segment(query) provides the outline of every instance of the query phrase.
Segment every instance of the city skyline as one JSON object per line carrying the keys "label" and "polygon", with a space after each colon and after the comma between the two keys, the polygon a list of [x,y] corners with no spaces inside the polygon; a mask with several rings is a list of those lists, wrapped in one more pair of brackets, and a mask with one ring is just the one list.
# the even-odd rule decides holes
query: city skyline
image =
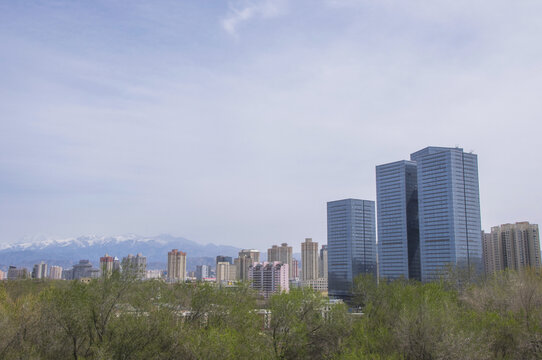
{"label": "city skyline", "polygon": [[[365,200],[351,199],[336,200],[328,203],[328,238],[332,246],[332,264],[329,274],[333,280],[330,295],[336,297],[348,296],[348,289],[357,275],[364,273],[376,275],[376,265],[381,279],[392,279],[411,277],[420,281],[420,275],[411,275],[410,245],[406,243],[406,235],[413,230],[400,230],[410,221],[404,212],[409,206],[407,201],[402,204],[397,200],[403,197],[407,199],[419,197],[411,190],[416,188],[416,177],[406,180],[416,172],[422,183],[427,182],[422,156],[429,156],[431,169],[440,168],[439,160],[468,156],[461,149],[425,148],[411,155],[417,161],[402,161],[376,166],[378,188],[387,189],[378,201],[381,207],[378,217],[384,216],[389,224],[395,224],[391,228],[386,223],[377,229],[380,234],[384,230],[394,236],[383,238],[393,240],[390,244],[402,238],[404,247],[390,246],[384,242],[378,249],[380,261],[375,265],[374,258],[376,244],[374,202]],[[541,266],[541,259],[538,225],[523,221],[512,224],[508,223],[492,227],[490,234],[480,232],[480,242],[472,254],[479,257],[478,263],[470,262],[478,270],[478,275],[490,276],[494,272],[509,269],[520,271],[529,266],[537,268]],[[100,258],[99,269],[93,268],[89,260],[81,260],[70,269],[64,270],[60,267],[44,261],[34,264],[31,274],[26,267],[9,266],[10,279],[30,277],[34,279],[91,279],[102,275],[109,276],[115,270],[134,272],[140,280],[163,277],[171,282],[170,270],[176,273],[171,262],[172,255],[179,253],[183,258],[180,272],[186,273],[186,253],[173,248],[168,254],[167,270],[146,270],[147,258],[140,253],[135,256],[129,253],[120,263],[118,258],[106,254]],[[172,275],[180,280],[215,281],[219,284],[231,286],[234,281],[246,281],[243,268],[250,282],[249,268],[256,264],[274,263],[288,265],[290,256],[284,255],[286,261],[260,262],[258,249],[242,249],[235,261],[231,256],[217,255],[215,269],[208,265],[196,265],[196,271],[191,271],[189,276]],[[328,275],[321,272],[327,267],[327,245],[323,245],[318,252],[318,244],[307,238],[301,244],[303,251],[301,255],[303,267],[313,267],[312,271],[302,270],[303,278],[290,278],[290,282],[296,286],[309,286],[327,293],[328,285]],[[457,254],[438,265],[437,272],[421,277],[424,282],[437,280],[448,265],[468,266],[470,261],[461,258],[462,254],[456,250]],[[476,154],[467,154],[473,158],[462,161],[473,162],[462,168],[473,167],[464,174],[472,178],[472,201],[476,202]],[[460,227],[449,239],[460,250],[469,245],[462,244],[461,232]],[[453,174],[454,160],[443,167]],[[390,252],[395,261],[385,260],[386,247]],[[280,245],[286,253],[291,253],[291,247],[284,243]],[[273,245],[267,252],[277,252],[274,257],[278,256],[278,245]],[[420,263],[434,262],[428,256],[422,256]],[[450,196],[450,204],[458,201],[453,190]],[[390,217],[380,212],[398,213],[399,218]],[[433,182],[432,177],[441,173],[431,170],[429,179]],[[436,184],[438,189],[451,180],[449,179]],[[427,246],[427,240],[422,235],[422,247]],[[455,205],[446,210],[456,213]],[[439,256],[451,256],[446,252],[439,252]],[[249,262],[239,261],[246,257],[251,258]],[[397,191],[400,196],[388,196]],[[421,203],[427,202],[422,194]],[[451,178],[460,179],[455,173]],[[418,161],[421,168],[416,171]],[[461,224],[456,218],[453,223]],[[336,285],[345,280],[346,284]],[[421,213],[422,219],[428,215]],[[52,269],[49,276],[47,268]],[[293,259],[297,267],[298,260]]]}
{"label": "city skyline", "polygon": [[[392,161],[425,146],[460,146],[479,155],[482,228],[524,219],[542,224],[542,215],[537,211],[542,199],[536,180],[542,175],[542,153],[537,152],[542,74],[539,70],[541,4],[503,1],[414,3],[349,0],[249,0],[206,3],[165,1],[147,2],[38,2],[0,2],[1,79],[0,90],[0,245],[41,234],[64,238],[90,234],[108,235],[134,233],[146,236],[167,233],[201,242],[265,249],[268,245],[310,237],[322,244],[326,238],[325,202],[343,198],[376,199],[374,166]],[[503,162],[515,171],[501,172]]]}

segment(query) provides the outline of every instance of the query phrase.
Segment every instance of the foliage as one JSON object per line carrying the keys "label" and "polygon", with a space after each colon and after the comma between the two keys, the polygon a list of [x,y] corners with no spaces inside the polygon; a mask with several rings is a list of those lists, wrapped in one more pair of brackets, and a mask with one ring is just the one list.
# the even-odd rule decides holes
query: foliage
{"label": "foliage", "polygon": [[451,275],[440,281],[426,284],[403,280],[377,282],[372,276],[356,278],[350,309],[344,304],[330,304],[327,298],[310,289],[293,289],[288,293],[276,294],[263,303],[246,283],[229,289],[196,283],[167,284],[158,280],[142,281],[117,273],[85,284],[77,281],[39,281],[25,280],[0,283],[0,359],[321,359],[542,359],[542,279],[539,273],[527,270],[520,272],[504,272],[488,278],[467,281]]}
{"label": "foliage", "polygon": [[536,359],[542,358],[542,276],[534,271],[526,270],[521,272],[506,271],[487,278],[467,281],[465,276],[452,273],[437,282],[423,284],[402,279],[394,281],[381,281],[377,286],[372,276],[362,276],[355,280],[353,304],[362,307],[364,314],[360,321],[356,322],[343,357],[347,359]]}
{"label": "foliage", "polygon": [[321,294],[309,288],[294,289],[287,293],[279,294],[272,297],[270,302],[271,318],[270,332],[274,354],[277,359],[310,359],[329,358],[335,352],[340,351],[342,341],[347,337],[350,331],[350,322],[346,315],[346,308],[342,305],[329,307]]}

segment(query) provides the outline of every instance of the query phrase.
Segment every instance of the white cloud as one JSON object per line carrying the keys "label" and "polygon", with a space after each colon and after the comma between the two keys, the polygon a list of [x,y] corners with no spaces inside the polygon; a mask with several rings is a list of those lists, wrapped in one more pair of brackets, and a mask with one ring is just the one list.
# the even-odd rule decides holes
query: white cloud
{"label": "white cloud", "polygon": [[255,18],[263,18],[263,19],[276,17],[281,15],[285,12],[286,6],[286,0],[270,0],[256,1],[246,0],[244,1],[240,1],[230,2],[228,14],[221,20],[222,26],[231,36],[237,36],[237,29],[241,23],[248,21]]}

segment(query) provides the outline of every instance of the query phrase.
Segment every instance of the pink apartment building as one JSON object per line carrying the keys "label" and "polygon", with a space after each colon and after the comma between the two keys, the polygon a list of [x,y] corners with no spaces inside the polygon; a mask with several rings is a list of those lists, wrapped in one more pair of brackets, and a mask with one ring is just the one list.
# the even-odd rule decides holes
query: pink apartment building
{"label": "pink apartment building", "polygon": [[266,298],[274,293],[285,292],[289,292],[289,271],[288,264],[284,264],[275,260],[274,262],[253,263],[249,268],[249,281],[251,281],[251,287],[259,291]]}

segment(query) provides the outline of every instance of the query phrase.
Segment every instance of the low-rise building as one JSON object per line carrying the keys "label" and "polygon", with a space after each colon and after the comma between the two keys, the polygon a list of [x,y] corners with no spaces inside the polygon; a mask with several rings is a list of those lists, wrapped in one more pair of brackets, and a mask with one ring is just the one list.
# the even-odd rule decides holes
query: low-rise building
{"label": "low-rise building", "polygon": [[306,280],[301,281],[301,286],[304,287],[310,287],[317,291],[322,292],[327,292],[328,290],[328,283],[327,278],[320,278],[316,279]]}
{"label": "low-rise building", "polygon": [[23,267],[24,268],[18,268],[14,266],[9,266],[8,270],[7,279],[10,280],[14,280],[25,279],[29,278],[29,274],[27,269]]}
{"label": "low-rise building", "polygon": [[163,277],[164,270],[147,270],[146,273],[146,279],[159,279]]}

